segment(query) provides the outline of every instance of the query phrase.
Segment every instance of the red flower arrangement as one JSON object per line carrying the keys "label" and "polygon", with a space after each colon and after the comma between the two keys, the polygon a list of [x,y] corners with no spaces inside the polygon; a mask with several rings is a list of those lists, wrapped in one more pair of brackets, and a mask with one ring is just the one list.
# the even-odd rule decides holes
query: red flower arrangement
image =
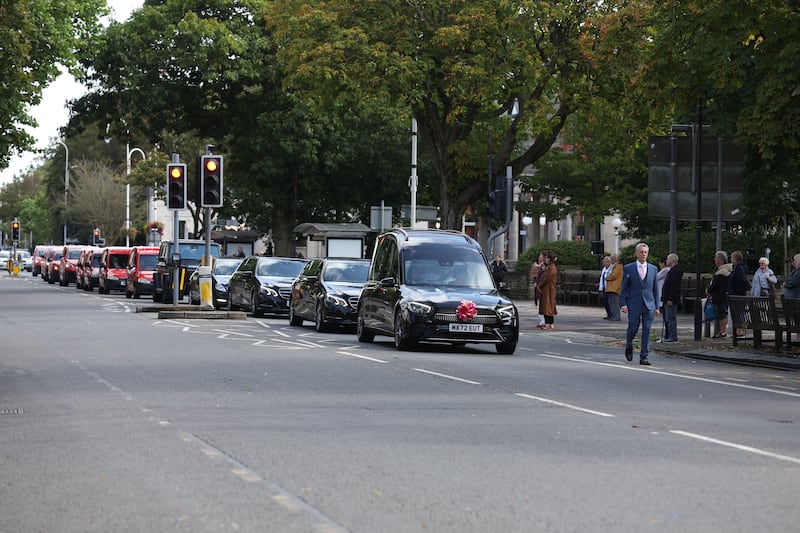
{"label": "red flower arrangement", "polygon": [[473,301],[467,300],[462,300],[459,304],[456,310],[456,314],[459,321],[464,322],[470,321],[476,317],[477,313],[477,309]]}

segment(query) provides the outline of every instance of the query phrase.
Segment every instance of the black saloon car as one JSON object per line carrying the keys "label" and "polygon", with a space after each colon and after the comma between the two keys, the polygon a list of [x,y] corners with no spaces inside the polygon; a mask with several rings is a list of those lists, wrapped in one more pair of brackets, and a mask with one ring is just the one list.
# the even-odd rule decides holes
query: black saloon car
{"label": "black saloon car", "polygon": [[[226,308],[228,300],[228,284],[231,277],[236,268],[242,263],[243,259],[239,258],[214,258],[211,274],[212,292],[212,298],[214,307],[218,309]],[[201,299],[200,286],[199,271],[195,270],[191,275],[189,279],[189,298],[190,304],[200,304]]]}
{"label": "black saloon car", "polygon": [[228,309],[240,308],[247,310],[254,316],[258,316],[262,314],[285,314],[289,311],[287,303],[290,295],[292,283],[306,263],[305,259],[281,257],[255,256],[245,258],[230,278],[228,288]]}
{"label": "black saloon car", "polygon": [[361,290],[367,278],[370,262],[362,259],[328,258],[310,259],[292,285],[291,296],[289,304],[289,321],[292,326],[301,326],[304,319],[314,321],[317,331],[324,331],[331,325],[355,325],[357,316],[357,304]]}
{"label": "black saloon car", "polygon": [[409,350],[419,342],[439,342],[461,345],[468,343],[493,343],[498,353],[511,354],[515,351],[519,333],[519,318],[516,306],[497,289],[480,244],[461,232],[395,228],[379,236],[376,242],[369,274],[358,303],[357,335],[360,342],[372,342],[376,334],[392,336],[398,350]]}

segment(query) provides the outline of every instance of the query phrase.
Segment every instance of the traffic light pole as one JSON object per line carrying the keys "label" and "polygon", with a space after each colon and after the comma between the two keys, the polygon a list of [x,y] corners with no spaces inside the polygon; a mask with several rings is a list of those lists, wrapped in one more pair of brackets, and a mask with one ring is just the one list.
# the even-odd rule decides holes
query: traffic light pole
{"label": "traffic light pole", "polygon": [[[173,283],[173,296],[172,301],[175,306],[178,303],[180,294],[179,278],[180,272],[180,266],[178,262],[173,261],[173,275],[172,279]],[[179,231],[179,214],[178,210],[173,210],[173,257],[176,257],[179,253],[179,240],[180,236]],[[172,157],[172,163],[179,164],[180,162],[179,154],[173,152]]]}
{"label": "traffic light pole", "polygon": [[511,220],[511,214],[513,211],[513,183],[512,168],[511,166],[507,166],[505,189],[502,193],[506,195],[505,202],[505,211],[503,214],[504,221],[505,223],[503,227],[494,232],[492,232],[488,239],[486,252],[490,257],[492,254],[492,244],[495,239],[506,232],[510,226]]}
{"label": "traffic light pole", "polygon": [[[204,258],[204,266],[211,266],[211,230],[210,226],[211,212],[211,207],[205,207],[204,210],[205,243]],[[206,155],[212,155],[213,145],[206,145]]]}

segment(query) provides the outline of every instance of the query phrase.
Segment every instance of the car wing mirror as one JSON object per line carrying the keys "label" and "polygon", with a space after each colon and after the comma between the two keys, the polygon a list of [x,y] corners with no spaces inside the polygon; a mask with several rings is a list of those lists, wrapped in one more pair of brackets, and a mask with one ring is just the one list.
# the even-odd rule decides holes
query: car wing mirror
{"label": "car wing mirror", "polygon": [[382,279],[380,282],[381,286],[386,287],[392,287],[397,285],[396,279],[393,277],[389,277]]}

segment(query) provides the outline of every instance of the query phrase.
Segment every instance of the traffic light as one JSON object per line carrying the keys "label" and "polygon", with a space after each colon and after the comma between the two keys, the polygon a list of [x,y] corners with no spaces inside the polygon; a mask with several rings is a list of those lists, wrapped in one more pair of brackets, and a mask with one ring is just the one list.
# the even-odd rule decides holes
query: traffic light
{"label": "traffic light", "polygon": [[93,231],[92,242],[92,244],[96,246],[100,244],[101,236],[101,232],[99,228],[95,228]]}
{"label": "traffic light", "polygon": [[223,203],[223,157],[219,155],[203,155],[201,158],[200,183],[200,205],[203,207],[222,207]]}
{"label": "traffic light", "polygon": [[20,223],[16,220],[12,222],[12,241],[17,242],[20,240]]}
{"label": "traffic light", "polygon": [[506,221],[507,216],[506,197],[506,190],[501,188],[502,189],[496,189],[488,193],[488,216],[493,219],[504,221]]}
{"label": "traffic light", "polygon": [[186,208],[187,199],[186,184],[187,186],[186,168],[186,164],[180,164],[172,163],[167,165],[167,208],[170,210],[181,210]]}
{"label": "traffic light", "polygon": [[496,219],[497,217],[497,196],[496,191],[489,191],[487,199],[487,204],[488,208],[487,213],[489,218]]}

